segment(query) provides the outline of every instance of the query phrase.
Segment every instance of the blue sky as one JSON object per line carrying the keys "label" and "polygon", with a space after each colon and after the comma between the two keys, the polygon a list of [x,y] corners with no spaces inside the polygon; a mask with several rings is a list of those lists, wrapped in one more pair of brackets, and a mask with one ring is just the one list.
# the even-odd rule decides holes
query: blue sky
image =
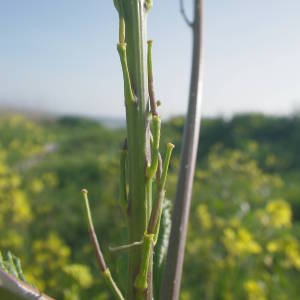
{"label": "blue sky", "polygon": [[[124,117],[121,70],[116,50],[117,34],[117,16],[111,0],[0,0],[0,103],[20,105],[19,106],[58,112],[98,116]],[[232,0],[205,0],[204,34],[204,81],[203,114],[207,116],[224,115],[229,116],[238,112],[258,111],[275,114],[289,113],[300,108],[300,0],[254,0],[250,1]],[[186,109],[190,72],[191,54],[191,32],[180,16],[178,1],[170,0],[154,1],[154,6],[149,16],[149,28],[148,37],[153,39],[155,87],[157,96],[163,103],[161,110],[164,117],[184,113]],[[186,0],[188,13],[191,12],[191,1]]]}

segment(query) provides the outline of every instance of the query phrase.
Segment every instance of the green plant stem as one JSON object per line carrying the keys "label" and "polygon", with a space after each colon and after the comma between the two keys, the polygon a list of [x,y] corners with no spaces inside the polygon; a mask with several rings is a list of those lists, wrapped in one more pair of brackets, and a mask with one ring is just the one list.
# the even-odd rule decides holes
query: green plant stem
{"label": "green plant stem", "polygon": [[130,105],[135,99],[132,89],[131,84],[128,67],[126,50],[127,48],[127,44],[125,43],[120,43],[117,45],[117,49],[120,57],[121,66],[122,66],[124,85],[124,91],[125,103],[126,105]]}
{"label": "green plant stem", "polygon": [[[157,105],[154,94],[152,64],[152,41],[148,41],[148,53],[147,55],[146,30],[146,22],[147,14],[152,5],[152,0],[113,0],[119,15],[119,42],[117,47],[122,67],[124,84],[124,92],[126,111],[128,153],[126,163],[126,181],[128,185],[128,193],[126,193],[128,205],[128,223],[129,239],[128,244],[132,245],[143,238],[143,247],[129,247],[129,254],[128,281],[127,299],[143,299],[152,300],[152,262],[154,239],[158,234],[162,203],[164,198],[167,171],[173,146],[169,143],[165,163],[163,169],[159,150],[160,132],[161,122],[157,112]],[[159,182],[156,196],[155,207],[152,207],[152,184],[155,179]],[[150,121],[152,121],[153,136],[151,136]],[[124,184],[124,176],[121,175],[122,187]],[[124,186],[121,190],[124,199]],[[152,118],[148,117],[150,109]],[[152,231],[147,232],[148,228]]]}
{"label": "green plant stem", "polygon": [[152,252],[154,235],[152,234],[145,233],[144,235],[143,246],[143,252],[140,271],[137,276],[135,282],[135,286],[139,292],[141,294],[145,293],[144,292],[147,288],[147,277],[149,268],[150,258]]}
{"label": "green plant stem", "polygon": [[148,43],[147,59],[148,75],[148,86],[150,102],[151,111],[153,116],[157,116],[158,115],[157,111],[156,98],[155,100],[153,81],[152,60],[152,44],[153,44],[152,40],[149,40]]}
{"label": "green plant stem", "polygon": [[[127,46],[125,54],[120,55],[123,72],[124,82],[124,91],[126,111],[128,150],[127,167],[128,173],[128,204],[129,244],[141,240],[146,229],[147,223],[147,209],[150,210],[149,199],[150,186],[146,182],[146,162],[151,160],[146,154],[150,148],[148,125],[148,96],[147,73],[146,44],[146,20],[147,10],[145,9],[143,0],[119,0],[114,2],[119,12],[119,17],[124,17],[126,42]],[[127,296],[128,299],[135,299],[136,294],[136,290],[134,286],[135,279],[140,269],[142,257],[142,251],[139,246],[129,249],[128,287]],[[148,9],[151,3],[147,1]],[[121,46],[117,46],[120,54],[120,50]],[[129,87],[132,92],[132,96],[129,92]],[[125,59],[127,67],[124,65]],[[128,101],[129,98],[134,101]]]}
{"label": "green plant stem", "polygon": [[120,300],[124,300],[124,298],[122,294],[112,277],[110,271],[108,267],[103,273],[104,278],[108,286],[110,287],[111,291],[114,295],[116,299]]}
{"label": "green plant stem", "polygon": [[170,162],[170,160],[174,146],[172,143],[168,143],[167,146],[167,150],[161,177],[158,185],[157,198],[152,209],[152,210],[147,230],[148,234],[152,234],[156,233],[156,230],[159,230],[159,226],[158,228],[157,225],[159,222],[161,215],[162,207],[165,196],[165,189],[166,179]]}
{"label": "green plant stem", "polygon": [[151,161],[150,165],[147,166],[146,173],[146,180],[147,196],[148,194],[146,206],[147,206],[147,213],[146,218],[147,222],[149,221],[152,208],[152,183],[155,177],[157,171],[158,165],[159,148],[160,138],[160,131],[161,123],[160,118],[156,115],[152,115],[153,135],[153,137],[151,143]]}
{"label": "green plant stem", "polygon": [[163,201],[165,196],[165,192],[166,174],[167,174],[171,155],[174,145],[168,142],[166,156],[164,166],[160,180],[159,184],[160,188],[157,192],[158,196],[154,206],[152,210],[147,231],[144,235],[143,245],[142,252],[142,260],[140,270],[136,278],[135,282],[135,286],[138,291],[138,298],[143,299],[144,292],[148,287],[147,282],[150,268],[152,273],[152,263],[153,249],[155,244],[154,239],[157,238],[159,228],[159,224],[161,215]]}
{"label": "green plant stem", "polygon": [[175,146],[171,143],[168,143],[167,146],[166,156],[164,162],[161,177],[160,183],[163,189],[165,188],[166,182],[169,166],[172,153],[173,150]]}
{"label": "green plant stem", "polygon": [[146,174],[147,178],[153,179],[156,173],[158,165],[158,158],[159,150],[160,136],[161,122],[160,118],[156,115],[153,115],[152,119],[153,131],[153,137],[151,156],[151,162],[150,166],[147,167]]}
{"label": "green plant stem", "polygon": [[126,168],[127,150],[127,143],[125,139],[124,145],[121,151],[120,156],[120,203],[122,207],[122,208],[127,206],[127,199],[126,180]]}
{"label": "green plant stem", "polygon": [[146,220],[149,220],[152,208],[152,178],[146,178]]}

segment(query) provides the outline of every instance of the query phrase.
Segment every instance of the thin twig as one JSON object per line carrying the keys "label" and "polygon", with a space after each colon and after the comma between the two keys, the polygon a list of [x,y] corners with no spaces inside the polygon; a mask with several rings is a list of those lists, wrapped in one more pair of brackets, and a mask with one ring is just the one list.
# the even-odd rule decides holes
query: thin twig
{"label": "thin twig", "polygon": [[99,244],[94,228],[92,219],[89,205],[88,196],[87,197],[88,192],[86,189],[82,189],[82,193],[84,198],[85,204],[86,213],[88,225],[88,229],[93,248],[94,248],[95,253],[98,265],[101,271],[104,272],[107,268],[103,255],[103,254],[99,245]]}
{"label": "thin twig", "polygon": [[95,253],[98,265],[107,284],[115,296],[116,299],[120,300],[124,300],[124,298],[122,294],[117,285],[113,279],[110,272],[109,268],[107,268],[99,243],[95,232],[91,214],[89,205],[88,196],[87,197],[88,192],[86,189],[82,189],[83,198],[84,198],[86,214],[88,225],[88,229],[91,240]]}
{"label": "thin twig", "polygon": [[128,151],[127,143],[127,139],[126,137],[120,154],[120,194],[119,199],[120,197],[120,203],[122,206],[123,207],[128,205],[127,197],[126,182],[126,163]]}
{"label": "thin twig", "polygon": [[113,252],[117,251],[126,250],[133,247],[142,245],[143,243],[143,241],[139,241],[137,242],[136,242],[129,244],[118,246],[112,247],[114,246],[109,246],[109,250]]}
{"label": "thin twig", "polygon": [[186,14],[186,12],[184,6],[184,0],[180,0],[180,13],[182,14],[183,18],[188,26],[191,27],[193,26],[194,22],[190,21]]}
{"label": "thin twig", "polygon": [[182,145],[180,167],[176,194],[172,218],[172,224],[167,257],[162,283],[161,290],[160,299],[167,300],[177,300],[179,297],[186,238],[193,182],[196,163],[199,135],[200,131],[202,84],[203,79],[202,72],[202,22],[203,0],[194,0],[194,13],[193,38],[193,46],[192,67],[188,111],[185,123],[184,134]]}

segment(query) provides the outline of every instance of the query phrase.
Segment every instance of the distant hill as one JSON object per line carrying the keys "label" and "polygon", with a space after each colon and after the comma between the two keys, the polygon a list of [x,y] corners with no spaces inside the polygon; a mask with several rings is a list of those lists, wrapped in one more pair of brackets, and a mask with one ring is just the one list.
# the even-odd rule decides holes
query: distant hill
{"label": "distant hill", "polygon": [[[287,171],[295,169],[300,170],[300,158],[299,154],[300,144],[300,115],[282,116],[273,116],[257,114],[239,114],[228,120],[221,117],[208,119],[207,117],[202,120],[198,155],[198,162],[201,163],[213,146],[218,144],[229,149],[237,149],[245,151],[251,154],[259,163],[261,167],[267,171]],[[165,136],[173,136],[176,140],[174,141],[176,145],[180,144],[184,123],[184,118],[178,117],[167,121],[166,128],[162,131],[166,131]]]}
{"label": "distant hill", "polygon": [[21,107],[5,103],[0,105],[0,115],[10,115],[17,114],[22,115],[30,119],[37,120],[53,119],[57,119],[66,117],[68,118],[89,119],[98,123],[102,125],[107,128],[121,128],[125,127],[126,123],[124,118],[111,117],[105,116],[85,116],[77,114],[71,115],[62,114],[30,108],[25,107]]}

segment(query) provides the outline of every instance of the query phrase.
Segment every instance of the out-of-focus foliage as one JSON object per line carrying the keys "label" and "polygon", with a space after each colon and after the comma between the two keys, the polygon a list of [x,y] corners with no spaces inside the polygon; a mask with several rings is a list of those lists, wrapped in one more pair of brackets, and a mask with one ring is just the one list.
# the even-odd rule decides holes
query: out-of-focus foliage
{"label": "out-of-focus foliage", "polygon": [[0,148],[0,224],[1,231],[0,238],[0,242],[1,248],[20,250],[23,248],[25,241],[24,233],[26,232],[28,226],[32,219],[32,211],[26,195],[21,188],[21,179],[18,173],[11,168],[6,161],[7,154]]}
{"label": "out-of-focus foliage", "polygon": [[[195,195],[198,199],[194,203],[191,216],[189,242],[187,246],[185,273],[184,279],[186,299],[194,299],[198,297],[202,299],[296,299],[300,291],[296,283],[300,275],[300,244],[292,229],[292,214],[290,204],[280,197],[284,184],[282,180],[276,175],[269,175],[260,170],[256,162],[240,151],[230,151],[215,147],[210,153],[207,160],[207,165],[204,170],[198,170],[196,174]],[[190,285],[195,288],[189,290]]]}
{"label": "out-of-focus foliage", "polygon": [[[296,116],[283,118],[267,117],[260,115],[235,116],[232,120],[211,119],[203,120],[191,215],[184,276],[182,299],[297,299],[300,291],[297,283],[300,279],[300,257],[299,253],[300,227],[300,162],[298,152],[300,148],[300,119]],[[126,280],[124,270],[126,263],[126,252],[112,254],[108,250],[109,245],[116,246],[127,243],[124,216],[118,202],[119,152],[125,136],[125,129],[108,129],[94,121],[73,117],[33,120],[18,115],[0,116],[0,250],[4,253],[9,250],[22,259],[22,264],[26,279],[41,290],[58,299],[110,299],[110,294],[107,290],[97,268],[86,227],[80,191],[83,187],[88,189],[96,231],[99,236],[105,257],[115,278],[124,287]],[[176,172],[179,160],[180,143],[184,120],[180,118],[174,118],[165,124],[162,131],[167,141],[171,135],[176,145],[176,151],[170,169],[167,197],[172,200],[176,186]]]}

